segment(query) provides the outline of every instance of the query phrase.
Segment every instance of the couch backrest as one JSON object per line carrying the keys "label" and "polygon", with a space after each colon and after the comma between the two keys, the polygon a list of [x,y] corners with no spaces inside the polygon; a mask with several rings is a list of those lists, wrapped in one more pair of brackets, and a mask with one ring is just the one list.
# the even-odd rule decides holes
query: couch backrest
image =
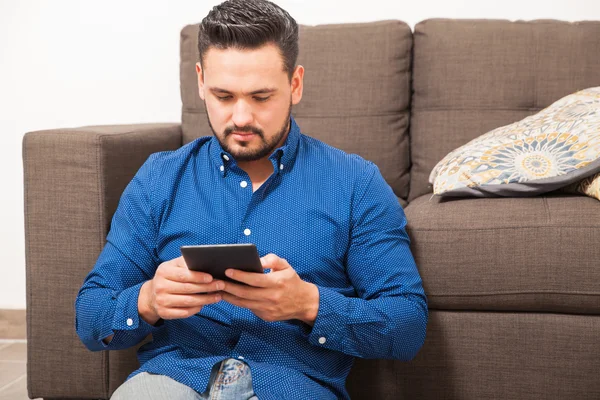
{"label": "couch backrest", "polygon": [[412,169],[409,201],[432,191],[427,179],[431,170],[447,153],[491,129],[517,121],[546,107],[563,96],[587,87],[600,86],[600,22],[585,22],[571,23],[556,21],[513,22],[494,20],[427,20],[416,25],[414,35],[413,91],[410,128]]}
{"label": "couch backrest", "polygon": [[[383,175],[398,197],[406,199],[408,195],[409,175],[409,147],[408,134],[410,95],[412,34],[409,26],[399,21],[382,21],[373,23],[311,26],[300,26],[300,51],[298,63],[305,67],[304,90],[303,99],[293,110],[293,114],[304,133],[351,153],[356,153],[377,164]],[[208,125],[204,106],[198,95],[197,80],[194,66],[197,61],[197,25],[188,25],[181,31],[181,81],[183,138],[185,144],[198,137],[212,134]]]}

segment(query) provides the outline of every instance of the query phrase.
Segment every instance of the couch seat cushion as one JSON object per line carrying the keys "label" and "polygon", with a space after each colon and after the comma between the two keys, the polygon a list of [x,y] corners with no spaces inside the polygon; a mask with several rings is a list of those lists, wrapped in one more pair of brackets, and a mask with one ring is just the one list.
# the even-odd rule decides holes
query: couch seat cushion
{"label": "couch seat cushion", "polygon": [[444,199],[437,196],[426,195],[413,200],[405,209],[408,222],[408,231],[412,240],[411,247],[421,274],[431,309],[529,311],[600,314],[600,205],[597,200],[587,197],[556,193],[541,197],[521,198],[476,198]]}

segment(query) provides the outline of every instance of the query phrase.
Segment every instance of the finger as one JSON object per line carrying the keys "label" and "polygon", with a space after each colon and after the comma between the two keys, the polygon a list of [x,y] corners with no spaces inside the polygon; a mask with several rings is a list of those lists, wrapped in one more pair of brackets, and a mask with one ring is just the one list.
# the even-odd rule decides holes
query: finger
{"label": "finger", "polygon": [[186,282],[186,283],[170,281],[171,280],[165,280],[164,286],[155,286],[155,290],[159,293],[161,292],[172,294],[195,294],[215,292],[222,290],[224,286],[224,282],[219,280],[215,280],[207,284],[197,283],[192,283]]}
{"label": "finger", "polygon": [[188,271],[189,271],[189,276],[191,276],[194,281],[199,282],[205,282],[207,283],[212,281],[213,279],[212,275],[209,274],[204,272],[191,270],[188,267],[183,256],[179,256],[181,257],[176,258],[178,266],[184,268]]}
{"label": "finger", "polygon": [[221,300],[221,293],[216,294],[177,295],[162,296],[156,299],[157,308],[161,308],[165,309],[172,308],[190,308],[202,306],[215,303]]}
{"label": "finger", "polygon": [[270,269],[273,271],[278,271],[286,269],[291,267],[285,259],[281,258],[274,254],[270,253],[261,258],[261,263],[264,269]]}
{"label": "finger", "polygon": [[199,312],[202,308],[202,306],[198,307],[192,308],[179,308],[165,309],[159,314],[160,318],[167,320],[176,319],[180,319],[187,318]]}
{"label": "finger", "polygon": [[167,279],[176,282],[199,283],[207,283],[212,281],[213,279],[211,275],[203,272],[189,270],[182,257],[171,260],[171,263],[162,269],[163,276]]}
{"label": "finger", "polygon": [[233,295],[240,298],[251,300],[264,300],[264,289],[250,286],[244,285],[228,282],[224,282],[224,287],[222,291]]}
{"label": "finger", "polygon": [[196,307],[192,307],[188,308],[184,307],[173,308],[163,309],[159,314],[160,318],[165,319],[178,319],[187,318],[195,314],[196,314],[202,310],[203,306],[198,306]]}
{"label": "finger", "polygon": [[265,274],[252,272],[248,272],[234,269],[227,269],[225,272],[226,276],[234,280],[245,283],[251,286],[258,287],[266,287],[270,286],[269,281],[269,276]]}
{"label": "finger", "polygon": [[183,256],[179,256],[179,257],[172,259],[172,263],[178,267],[187,268],[187,265]]}
{"label": "finger", "polygon": [[230,294],[226,292],[221,292],[222,300],[223,300],[231,304],[244,308],[251,310],[255,309],[258,304],[256,301],[240,298],[234,295]]}

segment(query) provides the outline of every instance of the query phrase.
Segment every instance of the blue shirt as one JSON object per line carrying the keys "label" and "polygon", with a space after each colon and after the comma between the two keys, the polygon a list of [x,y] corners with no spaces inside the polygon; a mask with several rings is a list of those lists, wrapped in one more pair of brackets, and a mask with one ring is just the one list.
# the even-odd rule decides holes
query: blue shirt
{"label": "blue shirt", "polygon": [[[205,391],[213,365],[227,358],[242,358],[251,368],[254,391],[260,399],[320,399],[349,398],[344,383],[355,357],[411,360],[424,342],[428,313],[422,282],[409,247],[405,215],[395,196],[375,165],[355,155],[350,155],[302,134],[293,118],[286,143],[269,156],[275,171],[261,187],[253,193],[250,178],[222,148],[216,138],[201,137],[177,150],[152,154],[125,189],[113,218],[106,244],[79,292],[76,302],[76,331],[90,351],[121,349],[136,345],[151,333],[153,340],[139,348],[138,355],[141,367],[128,378],[144,371],[166,375],[200,392]],[[222,301],[205,307],[197,314],[186,319],[166,320],[156,326],[149,325],[138,314],[137,301],[141,285],[153,277],[159,263],[181,256],[180,246],[184,245],[254,243],[261,257],[271,252],[287,260],[303,280],[314,283],[319,289],[319,311],[313,327],[297,320],[265,322],[247,310]],[[101,340],[114,333],[114,339],[107,345]]]}

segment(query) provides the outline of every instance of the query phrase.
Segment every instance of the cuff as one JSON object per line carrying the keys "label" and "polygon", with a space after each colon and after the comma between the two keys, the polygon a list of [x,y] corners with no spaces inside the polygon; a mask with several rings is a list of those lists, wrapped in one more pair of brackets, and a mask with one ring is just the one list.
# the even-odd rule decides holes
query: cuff
{"label": "cuff", "polygon": [[334,290],[319,286],[319,307],[316,319],[308,338],[309,342],[313,345],[339,351],[343,351],[344,335],[346,320],[345,316],[349,299]]}
{"label": "cuff", "polygon": [[[115,334],[112,342],[124,333],[128,336],[144,337],[151,333],[157,332],[163,324],[163,320],[159,320],[155,326],[149,324],[140,317],[138,309],[138,299],[140,290],[143,282],[121,291],[116,298],[116,304],[111,328],[111,332],[105,332],[102,338]],[[107,345],[101,340],[102,344],[106,347],[110,347]]]}

